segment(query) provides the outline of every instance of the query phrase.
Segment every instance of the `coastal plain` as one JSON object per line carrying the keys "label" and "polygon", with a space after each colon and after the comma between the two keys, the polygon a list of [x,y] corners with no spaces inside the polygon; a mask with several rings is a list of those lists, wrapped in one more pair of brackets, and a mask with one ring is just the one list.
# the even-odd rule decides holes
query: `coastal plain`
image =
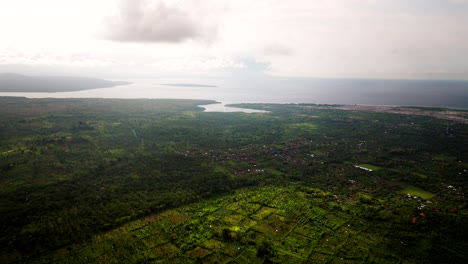
{"label": "coastal plain", "polygon": [[[451,118],[438,118],[437,113],[465,117],[465,110],[416,108],[415,112],[374,111],[368,108],[303,104],[252,104],[235,106],[266,111],[262,113],[225,113],[205,112],[198,106],[215,102],[204,100],[134,99],[30,99],[19,97],[1,97],[0,102],[0,202],[1,242],[0,259],[2,263],[195,263],[461,263],[467,260],[467,223],[466,192],[468,128],[466,122]],[[417,115],[418,111],[435,113],[430,115]]]}

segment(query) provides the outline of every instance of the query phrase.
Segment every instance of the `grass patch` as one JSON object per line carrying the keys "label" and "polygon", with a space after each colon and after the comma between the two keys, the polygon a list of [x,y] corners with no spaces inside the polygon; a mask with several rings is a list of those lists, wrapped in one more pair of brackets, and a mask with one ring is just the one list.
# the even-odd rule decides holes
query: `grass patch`
{"label": "grass patch", "polygon": [[283,173],[275,169],[269,168],[265,170],[266,172],[272,174],[270,175],[276,176],[278,177],[283,175]]}
{"label": "grass patch", "polygon": [[311,133],[316,133],[316,132],[319,127],[317,124],[311,123],[295,123],[297,124],[292,124],[287,127],[288,133],[298,134]]}
{"label": "grass patch", "polygon": [[7,150],[9,151],[1,152],[0,155],[6,155],[10,153],[13,153],[15,151],[13,150]]}
{"label": "grass patch", "polygon": [[318,150],[313,150],[310,152],[316,155],[321,156],[325,155],[324,151]]}
{"label": "grass patch", "polygon": [[309,123],[297,123],[295,124],[289,125],[293,128],[308,129],[316,129],[318,128],[317,124]]}
{"label": "grass patch", "polygon": [[428,176],[424,174],[418,173],[412,173],[412,174],[421,178],[427,178]]}
{"label": "grass patch", "polygon": [[217,166],[214,168],[214,172],[217,173],[229,173],[229,170],[222,166]]}
{"label": "grass patch", "polygon": [[427,200],[428,199],[430,199],[436,195],[430,192],[424,190],[420,188],[413,186],[409,186],[407,187],[400,192],[407,194],[414,195],[415,195]]}
{"label": "grass patch", "polygon": [[439,161],[448,162],[453,161],[457,158],[451,156],[443,155],[438,155],[433,158],[435,161]]}
{"label": "grass patch", "polygon": [[359,166],[369,169],[370,169],[374,171],[380,170],[382,168],[380,167],[368,164],[360,164]]}

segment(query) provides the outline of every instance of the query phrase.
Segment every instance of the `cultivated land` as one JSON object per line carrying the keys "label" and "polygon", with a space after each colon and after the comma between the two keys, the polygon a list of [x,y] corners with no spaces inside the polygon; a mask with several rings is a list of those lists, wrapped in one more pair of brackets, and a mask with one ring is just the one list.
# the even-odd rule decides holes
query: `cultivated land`
{"label": "cultivated land", "polygon": [[[44,99],[5,98],[0,98],[0,262],[6,263],[166,263],[463,263],[468,260],[466,191],[468,126],[462,122],[412,114],[336,109],[313,105],[278,105],[258,104],[245,107],[270,111],[266,113],[204,113],[197,105],[211,102],[197,100]],[[447,111],[418,108],[422,111]],[[465,112],[450,110],[461,116]]]}

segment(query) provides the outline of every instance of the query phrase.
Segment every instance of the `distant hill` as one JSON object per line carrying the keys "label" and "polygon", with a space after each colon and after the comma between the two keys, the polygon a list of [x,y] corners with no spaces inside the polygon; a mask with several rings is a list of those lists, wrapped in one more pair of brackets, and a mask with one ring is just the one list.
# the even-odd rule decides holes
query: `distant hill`
{"label": "distant hill", "polygon": [[65,92],[85,90],[91,89],[113,87],[119,85],[123,85],[130,84],[130,82],[118,81],[111,81],[95,78],[74,77],[58,76],[29,76],[12,73],[0,73],[0,92],[47,92],[51,93],[56,92]]}

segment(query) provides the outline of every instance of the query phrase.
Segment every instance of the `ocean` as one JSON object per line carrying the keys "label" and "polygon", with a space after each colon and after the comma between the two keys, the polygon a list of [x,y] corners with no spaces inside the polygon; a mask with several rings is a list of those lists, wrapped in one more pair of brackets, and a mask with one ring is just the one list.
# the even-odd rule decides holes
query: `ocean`
{"label": "ocean", "polygon": [[216,111],[229,111],[229,108],[224,108],[223,104],[242,103],[304,103],[327,104],[385,105],[408,106],[443,107],[462,109],[468,109],[468,81],[401,80],[342,79],[279,78],[272,77],[254,78],[183,78],[121,79],[132,82],[132,84],[107,88],[58,93],[0,93],[0,96],[22,96],[30,98],[161,98],[184,99],[210,99],[223,103],[212,107]]}

